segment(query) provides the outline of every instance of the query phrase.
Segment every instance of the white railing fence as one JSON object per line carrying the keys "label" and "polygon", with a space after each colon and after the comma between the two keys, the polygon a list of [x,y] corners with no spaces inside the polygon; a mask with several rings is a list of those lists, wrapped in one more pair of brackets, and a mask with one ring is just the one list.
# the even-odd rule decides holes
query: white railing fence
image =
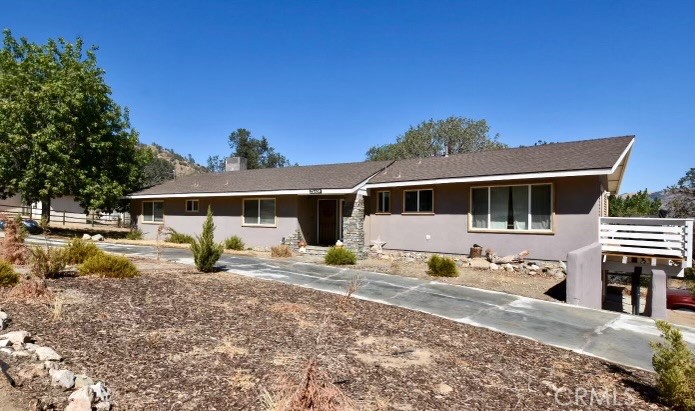
{"label": "white railing fence", "polygon": [[693,219],[656,218],[601,217],[599,225],[599,239],[603,253],[612,253],[657,258],[668,258],[684,268],[690,268],[693,264],[692,258],[693,254]]}

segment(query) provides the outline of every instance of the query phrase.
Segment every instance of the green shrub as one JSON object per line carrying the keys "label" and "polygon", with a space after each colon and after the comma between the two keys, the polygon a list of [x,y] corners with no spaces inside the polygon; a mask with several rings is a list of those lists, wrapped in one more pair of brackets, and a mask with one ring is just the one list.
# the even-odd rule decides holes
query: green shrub
{"label": "green shrub", "polygon": [[657,374],[657,387],[663,399],[674,407],[689,410],[695,410],[695,356],[683,339],[681,331],[671,326],[667,321],[658,320],[657,326],[666,342],[654,342],[650,343],[654,353],[652,360],[652,364]]}
{"label": "green shrub", "polygon": [[142,230],[135,228],[129,231],[126,235],[126,239],[131,240],[142,240],[144,237]]}
{"label": "green shrub", "polygon": [[443,257],[438,255],[434,255],[429,258],[428,265],[429,269],[428,274],[433,276],[444,277],[458,277],[458,271],[456,266],[456,262],[451,258],[447,257]]}
{"label": "green shrub", "polygon": [[4,260],[0,260],[0,287],[10,286],[14,286],[19,280],[19,275],[14,270],[14,266]]}
{"label": "green shrub", "polygon": [[341,247],[331,247],[327,253],[325,257],[325,263],[331,265],[352,265],[356,264],[356,254],[352,251],[348,249]]}
{"label": "green shrub", "polygon": [[32,256],[31,261],[32,266],[31,269],[32,274],[44,278],[56,278],[65,270],[66,262],[66,254],[65,249],[45,246],[47,247],[38,246],[31,249]]}
{"label": "green shrub", "polygon": [[236,250],[240,251],[245,249],[245,245],[244,241],[238,236],[234,235],[225,240],[225,246],[224,244],[225,249]]}
{"label": "green shrub", "polygon": [[126,257],[103,253],[99,253],[87,259],[79,268],[80,275],[96,275],[109,278],[130,278],[139,276],[140,274],[135,265]]}
{"label": "green shrub", "polygon": [[218,244],[214,242],[214,233],[215,227],[211,208],[209,205],[207,213],[207,217],[203,225],[202,235],[196,237],[196,238],[191,245],[191,249],[193,254],[196,267],[203,272],[212,272],[224,249],[222,244]]}
{"label": "green shrub", "polygon": [[192,244],[194,240],[193,236],[188,234],[180,233],[170,228],[170,233],[165,242],[180,244]]}
{"label": "green shrub", "polygon": [[89,258],[102,252],[94,243],[86,241],[82,239],[76,238],[72,240],[64,250],[65,263],[69,265],[82,263]]}
{"label": "green shrub", "polygon": [[280,258],[292,257],[293,255],[291,248],[288,245],[282,244],[278,246],[271,247],[271,256],[274,257],[282,257]]}

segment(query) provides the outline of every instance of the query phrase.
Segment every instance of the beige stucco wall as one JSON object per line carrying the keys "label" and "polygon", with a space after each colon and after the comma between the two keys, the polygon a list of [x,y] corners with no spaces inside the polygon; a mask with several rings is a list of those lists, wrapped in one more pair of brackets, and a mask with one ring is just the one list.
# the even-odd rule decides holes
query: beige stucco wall
{"label": "beige stucco wall", "polygon": [[[164,225],[182,233],[197,235],[201,233],[203,223],[206,217],[208,205],[212,207],[216,227],[215,234],[215,241],[221,241],[233,235],[239,235],[249,247],[268,247],[280,244],[283,237],[287,237],[293,234],[297,228],[297,198],[293,196],[277,196],[276,201],[276,227],[255,227],[242,225],[242,197],[199,198],[199,212],[195,213],[185,212],[185,198],[164,199]],[[142,217],[142,200],[132,200],[131,205],[131,212],[137,215],[138,226],[144,233],[146,239],[155,239],[159,224],[143,222]]]}
{"label": "beige stucco wall", "polygon": [[[471,185],[461,183],[411,188],[434,188],[434,203],[435,213],[431,215],[402,215],[403,188],[391,189],[392,207],[390,215],[378,215],[374,213],[376,209],[376,190],[370,190],[368,212],[365,222],[367,245],[378,237],[386,242],[385,249],[467,254],[475,242],[486,248],[493,248],[499,255],[514,254],[526,249],[531,253],[530,258],[546,260],[565,260],[568,252],[594,242],[598,237],[598,202],[601,191],[600,178],[592,176],[546,180],[554,185],[554,234],[502,233],[477,233],[468,231],[469,194]],[[523,184],[523,180],[513,184]],[[532,181],[536,183],[547,181]]]}

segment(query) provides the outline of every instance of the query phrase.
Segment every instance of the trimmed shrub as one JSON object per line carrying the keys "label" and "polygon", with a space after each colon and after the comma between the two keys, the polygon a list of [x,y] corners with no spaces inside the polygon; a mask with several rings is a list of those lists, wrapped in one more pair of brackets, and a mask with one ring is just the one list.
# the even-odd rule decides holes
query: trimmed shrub
{"label": "trimmed shrub", "polygon": [[223,251],[223,245],[214,242],[214,233],[215,227],[211,208],[209,205],[207,213],[207,217],[203,225],[202,235],[196,237],[196,238],[191,245],[191,249],[193,254],[196,267],[203,272],[210,272],[214,271],[216,262],[218,261]]}
{"label": "trimmed shrub", "polygon": [[194,237],[188,234],[180,233],[174,230],[175,229],[170,229],[170,233],[165,242],[180,244],[192,244],[194,240]]}
{"label": "trimmed shrub", "polygon": [[139,276],[140,274],[135,265],[126,257],[103,253],[99,253],[87,259],[79,268],[80,275],[96,275],[109,278],[130,278]]}
{"label": "trimmed shrub", "polygon": [[3,260],[0,260],[0,287],[13,286],[18,282],[20,278],[18,273],[15,272],[13,265]]}
{"label": "trimmed shrub", "polygon": [[280,257],[284,258],[288,257],[292,257],[293,255],[291,248],[287,245],[283,244],[277,246],[271,247],[271,256],[274,257]]}
{"label": "trimmed shrub", "polygon": [[82,239],[76,238],[72,240],[64,250],[66,265],[81,264],[86,260],[91,257],[102,252],[94,243],[86,241]]}
{"label": "trimmed shrub", "polygon": [[340,247],[331,247],[327,253],[325,257],[325,263],[329,265],[352,265],[356,264],[356,254],[352,251],[348,249]]}
{"label": "trimmed shrub", "polygon": [[655,342],[649,343],[654,351],[652,363],[657,375],[657,387],[662,398],[671,405],[677,408],[688,410],[695,410],[695,354],[691,352],[687,344],[683,339],[681,331],[673,327],[667,321],[658,320],[656,324],[666,342]]}
{"label": "trimmed shrub", "polygon": [[142,230],[135,228],[133,229],[132,229],[127,233],[125,238],[129,240],[142,240],[144,237]]}
{"label": "trimmed shrub", "polygon": [[428,261],[428,265],[429,269],[428,274],[433,276],[442,277],[458,277],[458,271],[456,266],[456,262],[451,258],[438,255],[432,255]]}
{"label": "trimmed shrub", "polygon": [[225,249],[235,250],[240,251],[245,249],[245,245],[244,241],[238,236],[234,235],[225,240],[225,244],[224,245]]}
{"label": "trimmed shrub", "polygon": [[31,269],[31,273],[42,278],[56,278],[65,270],[66,262],[66,250],[64,249],[53,247],[43,247],[40,246],[31,248],[32,259],[31,260],[32,265]]}

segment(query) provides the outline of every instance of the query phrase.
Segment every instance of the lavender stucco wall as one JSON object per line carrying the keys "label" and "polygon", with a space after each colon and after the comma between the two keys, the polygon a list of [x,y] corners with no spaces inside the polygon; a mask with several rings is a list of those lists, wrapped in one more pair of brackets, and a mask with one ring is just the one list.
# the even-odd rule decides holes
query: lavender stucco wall
{"label": "lavender stucco wall", "polygon": [[[474,243],[493,249],[500,255],[513,254],[525,250],[531,251],[530,258],[545,260],[566,260],[568,252],[598,241],[598,201],[601,193],[600,178],[593,176],[581,177],[571,177],[541,181],[554,183],[554,234],[490,233],[468,232],[469,193],[471,185],[460,183],[439,185],[419,188],[434,188],[434,215],[402,215],[403,188],[391,188],[392,213],[388,215],[375,214],[376,206],[376,189],[369,190],[368,213],[365,222],[367,245],[379,237],[386,242],[385,249],[467,254]],[[513,184],[524,184],[523,180]]]}

